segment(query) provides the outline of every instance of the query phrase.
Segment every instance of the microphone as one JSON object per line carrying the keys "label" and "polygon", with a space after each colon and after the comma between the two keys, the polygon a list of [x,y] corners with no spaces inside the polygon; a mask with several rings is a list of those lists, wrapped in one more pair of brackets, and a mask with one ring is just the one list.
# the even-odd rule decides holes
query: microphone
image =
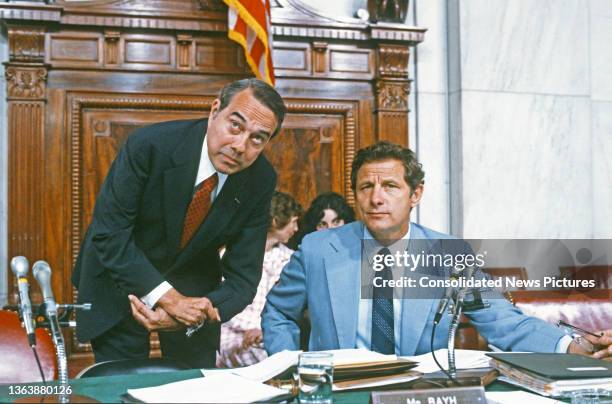
{"label": "microphone", "polygon": [[57,304],[56,304],[51,286],[51,270],[47,262],[40,260],[33,265],[33,273],[40,287],[45,305],[45,310],[48,317],[53,316],[57,316]]}
{"label": "microphone", "polygon": [[[57,315],[57,306],[51,286],[51,270],[47,262],[40,260],[33,265],[33,272],[34,276],[38,282],[42,293],[45,306],[46,315],[49,321],[52,337],[56,349],[56,353],[58,364],[58,378],[61,385],[66,385],[68,378],[68,371],[64,340]],[[61,400],[61,402],[68,402]]]}
{"label": "microphone", "polygon": [[36,344],[34,324],[32,313],[31,303],[29,297],[29,285],[27,276],[29,269],[29,263],[26,257],[21,256],[17,256],[12,258],[10,265],[12,270],[18,281],[19,299],[19,307],[30,346],[34,347]]}
{"label": "microphone", "polygon": [[[440,301],[436,313],[434,317],[434,324],[438,325],[449,303],[452,299],[455,293],[455,289],[449,284],[446,290],[444,297]],[[449,277],[450,281],[459,279],[460,275],[460,271],[454,267]]]}

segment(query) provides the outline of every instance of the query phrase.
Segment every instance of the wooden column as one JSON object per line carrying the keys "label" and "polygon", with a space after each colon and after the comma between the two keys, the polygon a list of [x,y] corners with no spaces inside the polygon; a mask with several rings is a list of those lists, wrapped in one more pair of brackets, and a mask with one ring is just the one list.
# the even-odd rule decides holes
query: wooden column
{"label": "wooden column", "polygon": [[[44,142],[46,95],[47,67],[44,63],[45,47],[44,28],[33,26],[8,26],[9,61],[5,63],[5,71],[7,87],[8,118],[8,259],[17,255],[27,256],[31,264],[36,260],[43,258],[42,234],[43,230],[42,203],[43,174],[42,169],[43,149],[40,145]],[[13,277],[9,276],[9,302],[14,304],[17,300],[18,293]]]}
{"label": "wooden column", "polygon": [[408,76],[409,46],[396,44],[379,44],[377,51],[377,76],[375,80],[375,115],[376,129],[379,140],[385,140],[404,145],[408,145],[408,98],[410,91],[410,83]]}

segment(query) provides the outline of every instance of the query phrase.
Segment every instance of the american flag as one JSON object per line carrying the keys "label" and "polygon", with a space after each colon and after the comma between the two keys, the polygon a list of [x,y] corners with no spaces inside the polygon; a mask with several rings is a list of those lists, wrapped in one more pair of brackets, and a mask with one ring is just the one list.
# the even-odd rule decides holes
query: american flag
{"label": "american flag", "polygon": [[274,73],[272,59],[272,42],[271,25],[270,0],[223,0],[228,7],[228,34],[229,38],[239,43],[244,49],[246,59],[256,77],[274,86]]}

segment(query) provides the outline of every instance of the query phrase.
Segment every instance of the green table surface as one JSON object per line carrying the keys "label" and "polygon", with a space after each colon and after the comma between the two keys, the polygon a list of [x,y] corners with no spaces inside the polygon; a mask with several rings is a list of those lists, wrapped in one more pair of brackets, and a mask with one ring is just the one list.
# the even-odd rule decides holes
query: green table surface
{"label": "green table surface", "polygon": [[[140,375],[128,375],[86,378],[82,379],[71,379],[69,382],[74,394],[88,396],[104,403],[121,402],[120,396],[125,393],[128,389],[154,386],[202,376],[200,370],[187,370],[174,372]],[[346,404],[369,403],[370,391],[348,392],[334,393],[334,404]],[[0,403],[11,402],[20,397],[25,397],[10,394],[10,384],[0,384]],[[517,388],[502,382],[497,381],[486,387],[488,391],[508,391],[517,390]],[[41,385],[42,383],[13,384],[12,386],[18,386]],[[54,382],[49,384],[58,384]]]}

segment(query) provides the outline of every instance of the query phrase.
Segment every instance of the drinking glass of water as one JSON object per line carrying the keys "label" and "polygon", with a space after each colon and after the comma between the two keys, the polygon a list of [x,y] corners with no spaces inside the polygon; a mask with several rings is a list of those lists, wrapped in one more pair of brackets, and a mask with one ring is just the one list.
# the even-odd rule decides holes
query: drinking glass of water
{"label": "drinking glass of water", "polygon": [[298,369],[299,389],[299,403],[320,404],[332,404],[333,366],[333,356],[331,353],[319,352],[306,352],[299,355]]}

